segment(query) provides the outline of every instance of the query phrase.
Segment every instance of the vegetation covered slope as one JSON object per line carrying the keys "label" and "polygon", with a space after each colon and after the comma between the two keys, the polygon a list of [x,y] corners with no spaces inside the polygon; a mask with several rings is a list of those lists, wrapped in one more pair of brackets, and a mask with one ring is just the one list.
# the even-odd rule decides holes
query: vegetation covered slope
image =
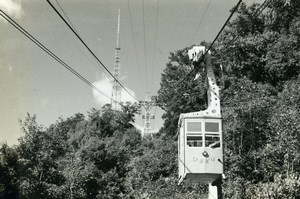
{"label": "vegetation covered slope", "polygon": [[[21,124],[24,134],[17,146],[12,147],[2,144],[0,148],[0,198],[149,198],[197,198],[208,191],[206,186],[196,185],[177,187],[177,123],[179,114],[206,108],[206,98],[205,73],[200,69],[201,77],[196,80],[193,79],[194,74],[178,85],[177,83],[192,70],[186,48],[171,53],[161,79],[161,87],[158,93],[158,99],[165,112],[163,116],[164,126],[154,138],[149,137],[141,138],[140,132],[131,125],[138,107],[128,103],[121,112],[112,111],[110,106],[104,106],[100,110],[92,109],[87,118],[81,113],[66,119],[60,119],[55,123],[46,128],[36,123],[35,116],[28,115]],[[225,173],[226,179],[223,180],[223,198],[300,198],[300,86],[300,0],[271,0],[263,12],[257,15],[258,3],[248,6],[242,4],[235,18],[229,25],[213,48],[214,64],[219,83],[222,87],[221,97],[223,121]],[[220,72],[219,68],[220,62],[225,70]]]}
{"label": "vegetation covered slope", "polygon": [[[218,81],[222,87],[221,94],[225,156],[225,172],[226,178],[223,183],[223,190],[225,198],[300,198],[300,127],[299,123],[300,109],[300,75],[300,1],[292,1],[272,0],[264,11],[257,15],[260,5],[254,4],[247,7],[244,3],[240,6],[237,16],[228,26],[213,49],[215,72],[220,77]],[[205,86],[204,81],[205,73],[199,70],[203,77],[196,80],[190,78],[178,85],[177,82],[188,74],[191,70],[189,61],[187,59],[187,48],[171,53],[170,60],[162,76],[159,98],[163,108],[166,112],[163,116],[165,122],[161,133],[170,139],[176,137],[178,114],[203,109],[206,105]],[[223,65],[224,71],[220,72],[219,64]]]}
{"label": "vegetation covered slope", "polygon": [[[24,135],[16,146],[10,147],[5,144],[1,144],[0,151],[0,198],[19,198],[38,199],[47,198],[51,199],[76,198],[157,198],[184,198],[192,193],[186,188],[177,190],[176,170],[177,172],[176,157],[177,144],[173,141],[166,141],[154,138],[141,138],[141,133],[131,124],[134,120],[134,116],[138,111],[137,104],[127,104],[122,111],[113,111],[110,105],[106,105],[99,110],[93,109],[89,112],[87,118],[82,114],[76,114],[66,119],[61,118],[55,123],[46,128],[36,123],[36,116],[28,115],[21,123]],[[202,193],[200,189],[197,193]]]}

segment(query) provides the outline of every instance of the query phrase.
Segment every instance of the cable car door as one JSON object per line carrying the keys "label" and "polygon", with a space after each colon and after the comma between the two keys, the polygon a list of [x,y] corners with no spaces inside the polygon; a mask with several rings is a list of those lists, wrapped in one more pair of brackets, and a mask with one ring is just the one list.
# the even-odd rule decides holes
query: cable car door
{"label": "cable car door", "polygon": [[203,119],[193,118],[190,119],[185,119],[185,152],[184,150],[185,158],[185,165],[186,173],[204,173],[205,169],[205,160],[202,154],[204,151],[204,144],[203,123]]}
{"label": "cable car door", "polygon": [[207,118],[203,120],[204,140],[204,150],[203,155],[205,158],[205,173],[210,174],[222,174],[223,172],[223,157],[222,136],[222,130],[221,119],[207,119]]}

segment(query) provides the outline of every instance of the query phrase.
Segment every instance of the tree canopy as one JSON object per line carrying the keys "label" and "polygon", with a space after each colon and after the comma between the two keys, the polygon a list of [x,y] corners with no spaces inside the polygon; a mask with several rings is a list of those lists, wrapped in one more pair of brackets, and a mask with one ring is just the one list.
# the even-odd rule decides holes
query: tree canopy
{"label": "tree canopy", "polygon": [[[300,5],[299,1],[289,1],[275,0],[268,4],[263,11],[260,4],[247,5],[242,3],[238,10],[236,18],[232,20],[213,47],[214,65],[218,80],[221,84],[221,103],[222,107],[225,162],[225,174],[226,178],[223,183],[224,198],[299,198],[299,167],[299,137],[300,131],[297,119],[300,113],[298,97],[299,87],[300,60],[299,59],[300,45],[299,41]],[[159,99],[166,113],[164,114],[165,124],[160,133],[167,136],[176,137],[176,131],[179,114],[199,110],[203,110],[207,107],[205,99],[206,88],[204,83],[204,79],[194,80],[194,75],[185,79],[179,85],[175,83],[181,81],[192,69],[187,59],[187,48],[172,53],[162,76],[161,87],[159,91]],[[223,65],[224,71],[220,71],[219,64]],[[206,76],[204,71],[201,76]]]}
{"label": "tree canopy", "polygon": [[[47,128],[36,123],[36,116],[28,114],[20,123],[24,135],[20,139],[18,145],[11,147],[4,143],[0,144],[0,198],[49,198],[54,199],[69,198],[195,198],[207,194],[207,186],[196,184],[181,187],[177,186],[177,124],[180,113],[203,110],[207,107],[205,76],[205,70],[199,69],[201,76],[194,80],[193,68],[188,58],[187,51],[190,46],[170,53],[169,60],[162,74],[158,98],[158,103],[165,112],[162,117],[164,124],[157,135],[150,137],[141,137],[141,132],[134,127],[135,115],[139,110],[137,104],[124,104],[122,111],[114,111],[108,103],[100,109],[91,108],[86,115],[78,113],[66,119],[60,118]],[[212,49],[214,71],[221,88],[221,104],[223,120],[225,178],[222,185],[224,198],[300,198],[300,127],[299,123],[300,109],[300,0],[271,0],[262,6],[256,3],[248,6],[242,3],[233,19],[225,29]],[[203,41],[199,44],[209,46],[208,42]],[[224,66],[222,71],[220,65]]]}

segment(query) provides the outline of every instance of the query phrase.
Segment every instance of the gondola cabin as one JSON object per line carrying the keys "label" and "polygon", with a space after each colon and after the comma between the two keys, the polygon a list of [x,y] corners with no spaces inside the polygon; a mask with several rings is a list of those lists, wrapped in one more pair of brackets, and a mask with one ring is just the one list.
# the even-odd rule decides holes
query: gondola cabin
{"label": "gondola cabin", "polygon": [[223,173],[223,158],[222,135],[222,124],[220,118],[212,118],[188,117],[182,119],[178,143],[179,149],[178,148],[179,154],[179,175],[180,179],[188,181],[196,182],[200,182],[206,184],[212,183],[214,181]]}
{"label": "gondola cabin", "polygon": [[[204,60],[206,68],[208,90],[207,88],[208,106],[206,110],[181,114],[179,119],[178,128],[179,126],[178,145],[178,157],[179,179],[179,183],[186,182],[199,182],[205,184],[210,184],[221,177],[223,173],[223,144],[221,112],[219,94],[219,88],[217,85],[210,61],[210,53],[207,53]],[[188,52],[190,59],[194,61],[194,65],[201,65],[198,61],[205,51],[205,46],[195,46]]]}

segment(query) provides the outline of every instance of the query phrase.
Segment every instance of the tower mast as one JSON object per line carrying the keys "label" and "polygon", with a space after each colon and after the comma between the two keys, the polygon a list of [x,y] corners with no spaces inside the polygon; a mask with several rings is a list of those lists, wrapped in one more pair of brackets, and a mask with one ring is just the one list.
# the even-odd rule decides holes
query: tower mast
{"label": "tower mast", "polygon": [[144,131],[143,136],[145,136],[151,134],[152,137],[151,128],[152,130],[151,124],[151,120],[155,119],[155,116],[151,114],[151,111],[152,107],[157,106],[158,106],[157,99],[156,101],[156,96],[151,96],[150,93],[146,93],[146,96],[145,101],[141,101],[139,102],[141,107],[144,107],[145,111],[145,115],[141,116],[143,117],[141,118],[145,120],[144,125]]}
{"label": "tower mast", "polygon": [[115,78],[113,82],[112,96],[111,101],[112,109],[115,110],[120,110],[121,108],[122,107],[118,104],[121,102],[121,87],[117,81],[116,82],[116,78],[118,80],[119,79],[120,69],[120,30],[120,9],[119,9],[118,13],[118,17],[117,34],[117,41],[115,51],[114,71],[114,74],[113,74]]}

